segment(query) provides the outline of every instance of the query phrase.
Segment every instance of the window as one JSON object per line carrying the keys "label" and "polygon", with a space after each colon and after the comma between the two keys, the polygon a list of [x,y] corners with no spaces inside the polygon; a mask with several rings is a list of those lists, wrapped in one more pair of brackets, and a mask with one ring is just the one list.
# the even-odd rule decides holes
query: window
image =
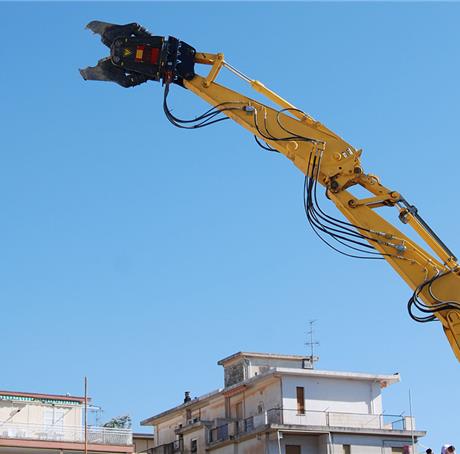
{"label": "window", "polygon": [[257,407],[257,414],[262,414],[264,411],[264,405],[263,401],[260,401]]}
{"label": "window", "polygon": [[197,451],[197,439],[191,439],[191,451],[192,453],[196,453]]}
{"label": "window", "polygon": [[235,409],[236,415],[236,419],[238,420],[242,420],[243,418],[243,407],[242,402],[238,402],[236,405]]}
{"label": "window", "polygon": [[302,415],[306,414],[305,413],[305,402],[304,391],[304,387],[296,387],[297,407],[297,414]]}
{"label": "window", "polygon": [[301,454],[301,446],[297,445],[286,445],[286,454]]}
{"label": "window", "polygon": [[351,454],[351,446],[349,444],[345,444],[342,446],[343,450],[343,454]]}
{"label": "window", "polygon": [[174,442],[174,446],[173,444],[174,449],[178,451],[183,452],[184,444],[183,434],[179,434],[177,439]]}

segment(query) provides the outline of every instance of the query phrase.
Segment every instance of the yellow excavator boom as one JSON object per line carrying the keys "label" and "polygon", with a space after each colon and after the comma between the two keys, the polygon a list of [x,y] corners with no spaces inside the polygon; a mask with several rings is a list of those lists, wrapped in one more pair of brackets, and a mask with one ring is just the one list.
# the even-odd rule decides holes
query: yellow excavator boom
{"label": "yellow excavator boom", "polygon": [[[226,115],[294,163],[303,174],[326,188],[327,195],[351,224],[342,227],[355,229],[360,235],[360,239],[367,241],[395,270],[413,290],[415,299],[421,300],[420,308],[441,321],[445,333],[456,356],[460,362],[460,269],[456,258],[418,214],[417,210],[404,199],[399,192],[389,189],[382,184],[377,176],[365,172],[360,163],[361,152],[320,123],[267,88],[261,83],[245,76],[226,63],[222,54],[211,54],[197,53],[196,63],[212,65],[207,77],[197,75],[189,81],[184,81],[184,86],[213,106],[233,106],[234,110],[223,111]],[[252,88],[280,107],[275,109],[214,82],[219,72],[225,66],[248,82]],[[394,207],[398,210],[401,221],[410,225],[415,231],[435,253],[435,257],[378,214],[375,209],[383,206]],[[369,197],[358,199],[348,189],[354,186],[361,186],[369,192]],[[331,227],[339,231],[336,219]]]}
{"label": "yellow excavator boom", "polygon": [[[307,218],[316,234],[330,247],[351,257],[386,260],[414,292],[407,305],[412,319],[422,322],[439,320],[456,357],[460,362],[460,270],[456,257],[421,217],[416,209],[399,192],[384,186],[376,175],[368,173],[362,168],[360,158],[362,153],[325,126],[257,81],[250,78],[226,62],[223,53],[214,54],[197,52],[193,47],[173,37],[155,37],[138,24],[116,25],[93,20],[87,27],[100,35],[104,44],[110,47],[110,57],[100,60],[97,65],[80,71],[85,79],[114,81],[127,88],[151,80],[162,81],[165,86],[164,109],[168,119],[177,126],[188,129],[207,126],[228,117],[253,134],[262,148],[284,154],[305,176],[304,199]],[[212,106],[211,110],[193,120],[181,120],[172,114],[166,102],[171,84],[177,84],[189,90]],[[257,92],[265,96],[274,106],[267,105],[217,83],[216,78],[224,67],[245,81]],[[396,209],[400,220],[415,231],[432,252],[428,251],[405,235],[376,211],[380,206]],[[347,221],[336,218],[324,212],[318,204],[317,195],[318,184],[325,188],[327,197],[336,205]],[[210,69],[205,77],[195,73],[195,64],[209,65]],[[361,187],[367,191],[364,198],[357,197],[350,191],[354,187]]]}

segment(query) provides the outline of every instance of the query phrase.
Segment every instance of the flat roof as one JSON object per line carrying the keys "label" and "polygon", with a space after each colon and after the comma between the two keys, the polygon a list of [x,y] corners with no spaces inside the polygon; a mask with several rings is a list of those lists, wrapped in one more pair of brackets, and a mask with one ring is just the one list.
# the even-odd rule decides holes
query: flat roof
{"label": "flat roof", "polygon": [[239,357],[244,357],[263,358],[272,359],[293,360],[301,360],[310,358],[308,355],[291,355],[272,353],[244,352],[240,351],[222,359],[217,362],[218,365],[223,365],[228,362]]}
{"label": "flat roof", "polygon": [[400,381],[400,375],[397,373],[391,375],[387,374],[376,374],[353,372],[333,371],[310,369],[282,368],[277,367],[273,369],[279,373],[289,375],[303,375],[327,378],[336,378],[352,380],[361,380],[379,382],[383,385],[387,386],[396,383]]}
{"label": "flat roof", "polygon": [[[81,404],[85,403],[85,398],[80,396],[76,396],[57,394],[49,394],[26,392],[14,391],[10,391],[0,390],[0,400],[10,400],[7,398],[11,398],[11,400],[20,400],[20,398],[24,398],[24,400],[45,400],[58,401],[77,402]],[[88,403],[91,399],[88,396]]]}

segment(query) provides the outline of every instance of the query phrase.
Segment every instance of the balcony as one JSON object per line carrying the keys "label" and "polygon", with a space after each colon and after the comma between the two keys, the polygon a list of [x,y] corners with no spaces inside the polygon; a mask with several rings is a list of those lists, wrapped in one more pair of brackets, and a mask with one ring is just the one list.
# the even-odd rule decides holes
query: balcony
{"label": "balcony", "polygon": [[298,426],[321,428],[321,430],[345,429],[352,430],[388,430],[409,431],[413,429],[413,418],[405,417],[398,415],[366,414],[349,413],[321,411],[306,411],[300,414],[297,410],[285,409],[272,409],[263,413],[241,420],[224,423],[209,430],[208,435],[208,443],[213,444],[221,442],[256,431],[271,425]]}
{"label": "balcony", "polygon": [[399,415],[367,414],[322,411],[305,411],[300,414],[297,410],[285,409],[272,409],[267,412],[267,424],[271,423],[287,425],[314,426],[333,428],[371,429],[390,430],[411,430],[413,428],[413,419]]}
{"label": "balcony", "polygon": [[223,441],[229,439],[229,425],[232,423],[225,423],[209,430],[209,443],[213,443]]}
{"label": "balcony", "polygon": [[[78,426],[65,426],[34,424],[4,423],[0,425],[0,438],[4,439],[52,441],[84,443],[85,439],[84,427]],[[132,429],[118,429],[102,427],[91,427],[87,427],[87,439],[89,444],[127,446],[132,445]]]}
{"label": "balcony", "polygon": [[149,454],[169,454],[182,453],[183,451],[183,444],[182,440],[176,440],[176,441],[158,446],[153,448],[148,449],[147,452]]}

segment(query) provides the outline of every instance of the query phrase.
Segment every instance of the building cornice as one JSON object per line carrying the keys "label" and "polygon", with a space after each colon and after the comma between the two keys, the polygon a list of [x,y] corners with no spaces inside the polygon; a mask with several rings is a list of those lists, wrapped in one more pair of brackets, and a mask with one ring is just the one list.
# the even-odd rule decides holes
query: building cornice
{"label": "building cornice", "polygon": [[[80,396],[76,396],[56,394],[30,393],[32,392],[6,391],[0,390],[0,400],[9,400],[8,397],[12,400],[21,400],[22,397],[25,400],[31,401],[35,400],[39,401],[41,400],[62,401],[72,403],[77,403],[82,404],[85,402],[85,398]],[[88,396],[88,403],[91,399]]]}
{"label": "building cornice", "polygon": [[291,360],[300,360],[307,359],[307,356],[303,355],[289,355],[273,353],[268,353],[246,352],[242,352],[240,351],[218,361],[217,364],[222,366],[231,361],[241,358],[261,358],[268,359]]}
{"label": "building cornice", "polygon": [[400,382],[401,379],[399,373],[391,374],[393,375],[385,374],[373,374],[352,372],[332,371],[309,369],[279,368],[280,367],[272,369],[277,373],[281,375],[313,376],[314,377],[343,379],[363,381],[368,381],[379,382],[383,388],[384,387]]}

